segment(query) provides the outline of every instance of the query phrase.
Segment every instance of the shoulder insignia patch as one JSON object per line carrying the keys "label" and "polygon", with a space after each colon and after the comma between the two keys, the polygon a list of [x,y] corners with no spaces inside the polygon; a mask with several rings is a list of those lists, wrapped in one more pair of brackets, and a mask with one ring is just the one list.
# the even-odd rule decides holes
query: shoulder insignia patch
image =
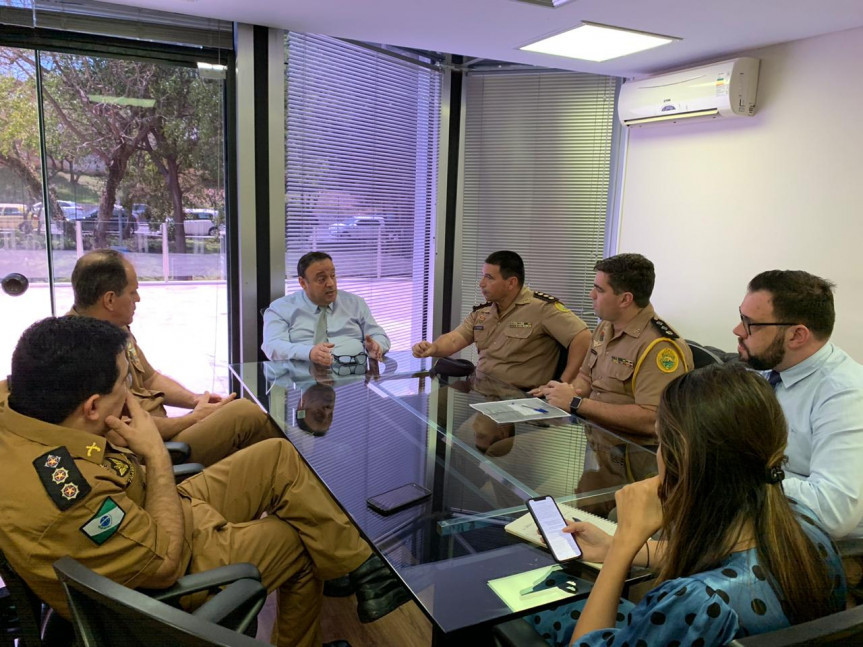
{"label": "shoulder insignia patch", "polygon": [[103,460],[103,464],[105,465],[115,472],[119,477],[125,477],[130,470],[130,464],[123,460],[112,456],[108,456]]}
{"label": "shoulder insignia patch", "polygon": [[671,373],[677,370],[680,363],[680,358],[677,352],[672,348],[663,348],[658,352],[656,360],[657,365],[660,371],[664,373]]}
{"label": "shoulder insignia patch", "polygon": [[570,311],[562,302],[558,301],[554,302],[554,307],[558,310],[562,312],[570,312]]}
{"label": "shoulder insignia patch", "polygon": [[83,476],[66,448],[61,446],[54,449],[34,460],[33,464],[46,491],[51,499],[60,510],[64,511],[88,495],[92,488]]}
{"label": "shoulder insignia patch", "polygon": [[651,320],[653,324],[657,327],[664,336],[675,340],[679,338],[679,335],[669,326],[663,321],[657,317],[653,317]]}
{"label": "shoulder insignia patch", "polygon": [[107,497],[103,503],[98,512],[79,529],[96,544],[101,545],[117,532],[125,516],[125,512],[111,497]]}
{"label": "shoulder insignia patch", "polygon": [[557,298],[544,292],[534,291],[533,295],[537,298],[551,303],[560,302]]}
{"label": "shoulder insignia patch", "polygon": [[476,311],[483,308],[491,306],[493,304],[490,302],[485,302],[472,308],[472,311]]}

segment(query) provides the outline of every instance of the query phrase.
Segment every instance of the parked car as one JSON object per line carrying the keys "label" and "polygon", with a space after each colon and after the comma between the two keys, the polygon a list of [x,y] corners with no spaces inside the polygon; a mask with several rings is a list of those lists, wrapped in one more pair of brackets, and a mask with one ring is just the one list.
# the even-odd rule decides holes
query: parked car
{"label": "parked car", "polygon": [[385,219],[381,216],[353,216],[348,218],[343,222],[337,222],[330,225],[328,229],[331,237],[335,240],[349,240],[357,238],[376,238],[379,234],[383,235],[386,224]]}
{"label": "parked car", "polygon": [[[107,223],[106,233],[110,236],[117,236],[125,238],[131,236],[137,229],[137,222],[124,208],[119,205],[115,205],[111,216]],[[98,207],[89,212],[81,219],[82,223],[82,233],[86,235],[92,235],[95,231],[98,225],[99,210]]]}
{"label": "parked car", "polygon": [[[83,219],[86,214],[86,207],[75,202],[64,200],[59,200],[57,201],[60,206],[64,218],[71,221]],[[42,217],[42,202],[37,202],[33,204],[32,210],[35,217],[40,218]]]}
{"label": "parked car", "polygon": [[184,231],[187,236],[218,236],[220,229],[218,224],[219,216],[218,211],[213,209],[192,208],[190,209],[184,209]]}
{"label": "parked car", "polygon": [[34,228],[34,219],[31,213],[25,205],[20,203],[0,203],[0,231],[18,231],[25,234],[31,233]]}

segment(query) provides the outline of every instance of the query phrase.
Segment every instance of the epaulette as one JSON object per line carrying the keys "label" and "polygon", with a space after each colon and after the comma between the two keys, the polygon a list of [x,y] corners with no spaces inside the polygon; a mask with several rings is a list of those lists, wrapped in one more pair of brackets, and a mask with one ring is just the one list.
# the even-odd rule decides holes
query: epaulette
{"label": "epaulette", "polygon": [[66,447],[60,446],[33,460],[33,464],[47,493],[56,506],[63,512],[80,500],[84,499],[91,492],[91,487],[81,473]]}
{"label": "epaulette", "polygon": [[534,291],[533,295],[537,298],[548,302],[553,303],[560,301],[558,298],[543,292]]}
{"label": "epaulette", "polygon": [[472,311],[476,311],[482,308],[488,307],[492,305],[492,303],[490,302],[485,302],[472,308]]}
{"label": "epaulette", "polygon": [[659,329],[663,336],[667,337],[671,339],[678,339],[680,336],[663,321],[657,317],[653,317],[651,320],[654,325]]}

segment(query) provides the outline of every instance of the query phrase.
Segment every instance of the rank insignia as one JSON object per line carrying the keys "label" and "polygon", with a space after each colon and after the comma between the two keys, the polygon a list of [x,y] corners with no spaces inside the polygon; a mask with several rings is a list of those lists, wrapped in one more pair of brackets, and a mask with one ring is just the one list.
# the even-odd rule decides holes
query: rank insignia
{"label": "rank insignia", "polygon": [[125,511],[109,496],[103,503],[98,512],[79,529],[96,544],[101,545],[117,532],[125,516]]}
{"label": "rank insignia", "polygon": [[657,355],[656,362],[659,369],[664,373],[673,373],[678,367],[680,362],[680,358],[676,351],[671,348],[663,348]]}
{"label": "rank insignia", "polygon": [[[51,500],[61,511],[65,511],[87,496],[91,492],[91,487],[78,468],[67,448],[60,446],[37,458],[32,462],[42,484]],[[64,467],[58,467],[61,463]]]}
{"label": "rank insignia", "polygon": [[509,327],[512,328],[531,328],[533,323],[529,322],[524,322],[514,321],[509,323]]}
{"label": "rank insignia", "polygon": [[109,467],[121,477],[124,477],[128,473],[130,468],[129,464],[122,460],[114,457],[106,457],[105,461]]}
{"label": "rank insignia", "polygon": [[51,477],[53,482],[58,484],[62,484],[67,480],[68,476],[68,471],[64,468],[58,468],[53,472]]}

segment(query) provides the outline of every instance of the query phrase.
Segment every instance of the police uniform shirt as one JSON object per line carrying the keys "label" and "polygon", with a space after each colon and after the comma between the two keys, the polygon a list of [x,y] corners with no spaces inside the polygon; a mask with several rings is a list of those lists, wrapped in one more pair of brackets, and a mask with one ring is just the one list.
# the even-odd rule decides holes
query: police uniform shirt
{"label": "police uniform shirt", "polygon": [[[156,374],[156,370],[150,365],[143,352],[137,344],[138,343],[127,325],[124,329],[129,333],[126,341],[125,354],[129,364],[132,383],[129,389],[136,398],[143,409],[154,415],[163,417],[167,415],[164,405],[165,396],[163,392],[149,389],[145,386],[146,382]],[[74,307],[67,314],[67,316],[80,316]]]}
{"label": "police uniform shirt", "polygon": [[[41,599],[68,618],[65,596],[52,568],[53,562],[65,555],[73,555],[104,576],[133,588],[157,571],[167,554],[169,540],[143,508],[145,497],[145,473],[136,456],[129,451],[111,446],[104,438],[90,433],[43,422],[14,412],[8,404],[8,384],[0,381],[0,453],[4,458],[3,477],[0,481],[0,506],[3,522],[0,532],[0,547],[13,567]],[[190,552],[187,538],[182,559],[188,564]]]}
{"label": "police uniform shirt", "polygon": [[478,371],[522,388],[532,388],[545,383],[552,379],[559,355],[558,343],[567,348],[576,334],[587,328],[586,324],[554,297],[534,291],[525,285],[505,313],[500,313],[496,304],[486,303],[474,309],[455,331],[469,343],[476,343],[479,355]]}
{"label": "police uniform shirt", "polygon": [[606,321],[601,322],[594,332],[590,349],[581,368],[581,374],[590,380],[591,388],[590,399],[613,404],[636,404],[654,410],[658,407],[661,392],[672,379],[690,370],[693,366],[692,353],[685,341],[670,327],[657,317],[652,305],[648,304],[627,325],[623,330],[615,334],[613,324]]}

